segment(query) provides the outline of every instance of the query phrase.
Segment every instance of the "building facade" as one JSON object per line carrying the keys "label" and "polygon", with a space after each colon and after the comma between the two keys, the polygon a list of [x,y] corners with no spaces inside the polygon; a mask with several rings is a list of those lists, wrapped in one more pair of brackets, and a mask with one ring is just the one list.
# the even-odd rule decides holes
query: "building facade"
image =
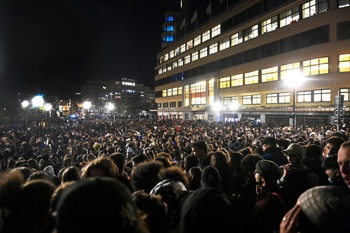
{"label": "building facade", "polygon": [[[350,7],[349,0],[284,0],[208,1],[205,10],[200,11],[189,0],[185,3],[187,12],[181,14],[188,17],[178,21],[175,29],[184,35],[165,46],[157,55],[157,65],[155,69],[155,87],[158,118],[200,119],[215,121],[259,121],[269,124],[291,124],[315,125],[349,123],[350,117]],[[182,31],[183,22],[189,24],[186,33]],[[199,18],[203,21],[198,24]]]}

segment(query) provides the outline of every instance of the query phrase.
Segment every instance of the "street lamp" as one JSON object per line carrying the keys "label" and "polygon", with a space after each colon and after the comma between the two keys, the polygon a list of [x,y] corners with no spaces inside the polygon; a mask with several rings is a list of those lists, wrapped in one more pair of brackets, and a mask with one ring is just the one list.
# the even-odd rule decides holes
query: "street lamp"
{"label": "street lamp", "polygon": [[296,121],[296,110],[295,112],[296,106],[296,88],[300,86],[303,82],[304,81],[304,77],[300,70],[296,70],[289,72],[287,77],[285,79],[286,85],[289,85],[287,86],[292,87],[292,126],[295,127]]}

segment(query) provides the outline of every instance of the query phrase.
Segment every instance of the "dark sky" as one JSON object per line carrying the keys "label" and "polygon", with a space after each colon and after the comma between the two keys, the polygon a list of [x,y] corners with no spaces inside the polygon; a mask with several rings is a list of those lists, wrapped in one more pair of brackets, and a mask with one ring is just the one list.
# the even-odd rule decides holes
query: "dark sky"
{"label": "dark sky", "polygon": [[59,0],[1,0],[0,5],[0,95],[11,93],[35,94],[40,93],[47,95],[58,95],[62,97],[68,97],[79,91],[82,83],[87,79],[104,80],[119,78],[132,78],[148,86],[153,86],[154,70],[156,63],[156,53],[160,51],[161,37],[161,26],[166,10],[171,9],[170,2],[174,5],[175,0]]}

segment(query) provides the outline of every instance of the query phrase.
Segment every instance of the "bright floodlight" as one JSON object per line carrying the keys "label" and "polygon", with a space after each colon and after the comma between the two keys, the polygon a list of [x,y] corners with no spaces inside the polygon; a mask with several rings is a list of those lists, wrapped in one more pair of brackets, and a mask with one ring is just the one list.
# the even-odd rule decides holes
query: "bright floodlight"
{"label": "bright floodlight", "polygon": [[29,101],[25,100],[24,100],[21,104],[23,108],[27,108],[29,105],[30,104]]}
{"label": "bright floodlight", "polygon": [[303,82],[304,80],[304,76],[300,70],[294,70],[289,72],[286,78],[285,79],[286,85],[287,85],[293,88],[300,86]]}
{"label": "bright floodlight", "polygon": [[109,104],[108,102],[106,106],[107,110],[112,111],[115,109],[115,105],[114,104],[109,102]]}
{"label": "bright floodlight", "polygon": [[222,106],[220,102],[215,102],[217,103],[214,103],[213,109],[215,112],[219,112],[222,108]]}
{"label": "bright floodlight", "polygon": [[52,109],[52,105],[50,103],[46,103],[44,106],[45,111],[51,111]]}
{"label": "bright floodlight", "polygon": [[236,110],[239,109],[239,105],[236,103],[231,103],[229,107],[231,111],[232,110]]}
{"label": "bright floodlight", "polygon": [[44,102],[43,96],[39,95],[32,98],[32,103],[33,107],[38,107],[43,106]]}
{"label": "bright floodlight", "polygon": [[91,107],[91,101],[85,101],[83,104],[83,108],[86,109],[90,109]]}

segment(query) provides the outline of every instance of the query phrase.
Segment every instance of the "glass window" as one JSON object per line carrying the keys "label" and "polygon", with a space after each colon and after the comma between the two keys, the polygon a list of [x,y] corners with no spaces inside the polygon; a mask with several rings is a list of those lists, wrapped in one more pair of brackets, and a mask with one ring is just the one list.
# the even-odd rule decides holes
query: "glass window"
{"label": "glass window", "polygon": [[176,107],[176,102],[170,102],[170,107]]}
{"label": "glass window", "polygon": [[163,69],[163,73],[167,72],[166,66],[164,66]]}
{"label": "glass window", "polygon": [[198,60],[198,51],[196,51],[192,53],[192,61],[194,61]]}
{"label": "glass window", "polygon": [[189,85],[185,85],[187,86],[184,86],[184,106],[189,106],[190,104],[189,105],[190,101],[189,103],[190,98],[189,87]]}
{"label": "glass window", "polygon": [[319,13],[321,13],[328,10],[328,0],[313,0],[307,2],[302,5],[302,16],[303,18],[307,18]]}
{"label": "glass window", "polygon": [[328,57],[324,57],[322,58],[318,58],[310,60],[303,61],[303,75],[306,76],[322,74],[326,74],[329,72],[328,65]]}
{"label": "glass window", "polygon": [[244,33],[244,41],[247,41],[254,38],[258,36],[258,25],[255,25],[251,27],[244,30],[243,35]]}
{"label": "glass window", "polygon": [[298,7],[296,7],[292,9],[287,11],[280,14],[280,27],[283,27],[288,25],[293,22],[297,22],[299,19],[299,11]]}
{"label": "glass window", "polygon": [[350,6],[350,0],[339,0],[339,8],[348,7]]}
{"label": "glass window", "polygon": [[204,49],[203,47],[200,51],[200,58],[204,58],[204,57],[208,56],[208,49],[206,46]]}
{"label": "glass window", "polygon": [[182,53],[186,51],[186,44],[184,44],[180,46],[180,53]]}
{"label": "glass window", "polygon": [[243,105],[259,104],[261,104],[261,96],[259,95],[253,95],[251,96],[243,96]]}
{"label": "glass window", "polygon": [[298,62],[294,62],[296,63],[292,63],[280,66],[280,79],[282,80],[288,78],[288,76],[296,72],[300,71],[300,63]]}
{"label": "glass window", "polygon": [[231,46],[233,46],[239,44],[243,42],[243,32],[238,32],[240,33],[237,33],[231,36]]}
{"label": "glass window", "polygon": [[269,104],[277,104],[286,103],[290,103],[290,93],[274,93],[272,94],[267,94],[266,97],[266,103]]}
{"label": "glass window", "polygon": [[230,47],[230,38],[228,37],[220,41],[220,45],[219,48],[220,46],[220,51],[226,49]]}
{"label": "glass window", "polygon": [[159,60],[159,64],[162,64],[164,61],[164,56],[160,56]]}
{"label": "glass window", "polygon": [[183,59],[181,58],[179,59],[178,60],[178,66],[183,66]]}
{"label": "glass window", "polygon": [[158,74],[162,74],[163,72],[162,68],[158,69]]}
{"label": "glass window", "polygon": [[167,21],[165,22],[170,22],[174,21],[174,16],[169,16],[168,17],[167,16],[165,20]]}
{"label": "glass window", "polygon": [[167,71],[171,71],[172,70],[172,66],[170,65],[167,66]]}
{"label": "glass window", "polygon": [[168,102],[164,102],[163,104],[163,108],[168,108]]}
{"label": "glass window", "polygon": [[252,103],[255,104],[261,104],[261,95],[253,95],[252,98]]}
{"label": "glass window", "polygon": [[261,26],[262,28],[262,34],[276,30],[278,27],[278,25],[277,16],[275,16],[262,22]]}
{"label": "glass window", "polygon": [[219,87],[220,89],[225,88],[226,88],[230,87],[230,77],[223,77],[225,78],[220,78],[219,81]]}
{"label": "glass window", "polygon": [[172,63],[172,67],[173,69],[177,68],[178,64],[176,60],[175,62]]}
{"label": "glass window", "polygon": [[245,105],[251,105],[252,103],[252,96],[243,96],[242,99],[242,104]]}
{"label": "glass window", "polygon": [[239,74],[231,76],[231,85],[232,87],[237,86],[242,86],[243,84],[243,74]]}
{"label": "glass window", "polygon": [[179,94],[177,95],[182,95],[182,87],[178,87],[177,93]]}
{"label": "glass window", "polygon": [[212,37],[211,35],[212,38],[218,35],[220,35],[221,31],[221,25],[218,25],[213,28],[212,29]]}
{"label": "glass window", "polygon": [[350,54],[341,54],[343,55],[339,55],[339,72],[350,72]]}
{"label": "glass window", "polygon": [[184,63],[185,61],[185,64],[189,64],[191,61],[191,55],[187,55],[187,57],[186,55],[184,59],[185,59]]}
{"label": "glass window", "polygon": [[273,67],[261,70],[262,82],[266,82],[277,81],[278,79],[278,67],[276,66],[277,67]]}
{"label": "glass window", "polygon": [[167,95],[167,90],[162,90],[162,97],[166,97]]}
{"label": "glass window", "polygon": [[175,87],[176,88],[172,88],[172,93],[174,96],[179,94],[177,92],[178,89]]}
{"label": "glass window", "polygon": [[217,52],[218,52],[218,44],[216,43],[212,44],[211,44],[209,48],[209,54],[213,54]]}
{"label": "glass window", "polygon": [[279,93],[279,103],[289,103],[291,102],[291,98],[290,93]]}
{"label": "glass window", "polygon": [[188,50],[192,48],[193,48],[193,40],[191,40],[187,42],[187,46],[186,49]]}
{"label": "glass window", "polygon": [[196,46],[200,44],[201,42],[201,35],[200,35],[194,38],[194,46]]}
{"label": "glass window", "polygon": [[215,81],[216,80],[212,79],[208,81],[208,105],[212,105],[214,104],[214,100],[215,94],[214,96],[215,88],[214,90],[215,85]]}
{"label": "glass window", "polygon": [[168,89],[167,92],[167,96],[172,96],[172,89]]}
{"label": "glass window", "polygon": [[180,48],[178,46],[175,50],[175,56],[179,55],[180,53]]}
{"label": "glass window", "polygon": [[297,102],[299,103],[308,102],[312,102],[312,91],[299,91],[301,92],[297,92]]}
{"label": "glass window", "polygon": [[210,39],[210,30],[207,31],[202,34],[202,42],[204,42]]}
{"label": "glass window", "polygon": [[223,104],[224,106],[237,105],[239,104],[239,101],[238,96],[233,96],[231,97],[224,97],[223,102]]}
{"label": "glass window", "polygon": [[340,95],[343,95],[344,97],[344,101],[350,101],[350,89],[340,89]]}
{"label": "glass window", "polygon": [[312,91],[314,92],[314,102],[329,102],[331,99],[331,93],[330,89],[326,89],[324,90],[316,90]]}
{"label": "glass window", "polygon": [[204,82],[200,82],[193,84],[190,85],[191,104],[206,104],[206,81],[202,81]]}
{"label": "glass window", "polygon": [[254,84],[258,83],[259,79],[259,71],[253,71],[251,72],[245,73],[244,78],[244,84],[247,85]]}
{"label": "glass window", "polygon": [[266,104],[277,104],[278,102],[278,94],[276,93],[272,94],[267,94],[266,97]]}
{"label": "glass window", "polygon": [[169,59],[169,54],[168,53],[164,55],[164,61],[170,60]]}

